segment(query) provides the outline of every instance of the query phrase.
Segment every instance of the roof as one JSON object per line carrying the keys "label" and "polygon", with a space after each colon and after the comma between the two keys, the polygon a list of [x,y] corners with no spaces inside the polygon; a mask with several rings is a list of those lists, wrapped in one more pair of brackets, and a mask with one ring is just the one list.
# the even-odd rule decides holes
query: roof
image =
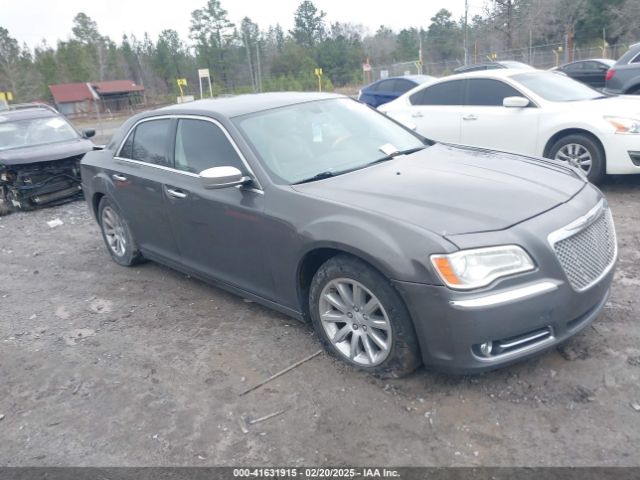
{"label": "roof", "polygon": [[531,74],[534,73],[551,73],[543,70],[524,68],[519,69],[513,68],[506,69],[502,68],[497,69],[481,70],[460,73],[440,78],[443,80],[453,78],[501,78],[510,77],[518,74],[527,73]]}
{"label": "roof", "polygon": [[301,103],[338,98],[348,98],[343,95],[328,93],[290,92],[271,92],[273,93],[250,94],[214,99],[207,99],[164,107],[153,111],[154,115],[165,113],[200,113],[205,112],[210,113],[214,112],[227,117],[232,117]]}
{"label": "roof", "polygon": [[130,80],[114,80],[110,81],[95,82],[92,85],[99,94],[127,93],[132,92],[144,91],[144,87],[136,84],[136,83]]}
{"label": "roof", "polygon": [[79,102],[87,100],[92,100],[96,98],[95,93],[92,89],[89,83],[69,83],[65,84],[48,85],[53,96],[56,103],[64,103]]}
{"label": "roof", "polygon": [[92,84],[88,83],[73,83],[48,85],[56,103],[64,103],[81,102],[87,100],[98,100],[98,94],[128,93],[133,92],[144,91],[144,87],[138,85],[134,82],[130,80],[115,80],[109,81],[96,82]]}
{"label": "roof", "polygon": [[13,121],[26,120],[36,118],[43,118],[60,116],[59,114],[49,109],[43,107],[35,106],[32,108],[26,108],[18,110],[6,110],[0,111],[0,123],[7,121]]}

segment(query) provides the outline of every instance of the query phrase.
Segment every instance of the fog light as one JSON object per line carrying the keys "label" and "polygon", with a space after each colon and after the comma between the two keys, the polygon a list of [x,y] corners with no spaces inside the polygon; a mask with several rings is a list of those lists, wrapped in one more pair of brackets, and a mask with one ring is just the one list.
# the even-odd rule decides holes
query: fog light
{"label": "fog light", "polygon": [[480,350],[481,354],[485,357],[490,357],[492,353],[493,347],[493,342],[488,342],[480,344]]}

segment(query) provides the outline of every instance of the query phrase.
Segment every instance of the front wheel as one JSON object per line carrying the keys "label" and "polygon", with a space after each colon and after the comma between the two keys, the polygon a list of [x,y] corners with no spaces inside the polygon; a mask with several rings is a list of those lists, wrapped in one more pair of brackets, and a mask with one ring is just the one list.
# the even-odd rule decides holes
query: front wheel
{"label": "front wheel", "polygon": [[601,148],[594,139],[586,135],[580,134],[572,134],[561,138],[552,145],[549,151],[549,157],[558,160],[566,162],[575,167],[581,169],[592,183],[598,183],[603,180],[605,173],[605,158]]}
{"label": "front wheel", "polygon": [[309,302],[311,317],[314,328],[326,349],[341,360],[366,371],[385,376],[398,377],[412,372],[420,363],[419,349],[410,316],[402,300],[386,278],[362,261],[346,255],[340,255],[330,259],[319,268],[311,283]]}

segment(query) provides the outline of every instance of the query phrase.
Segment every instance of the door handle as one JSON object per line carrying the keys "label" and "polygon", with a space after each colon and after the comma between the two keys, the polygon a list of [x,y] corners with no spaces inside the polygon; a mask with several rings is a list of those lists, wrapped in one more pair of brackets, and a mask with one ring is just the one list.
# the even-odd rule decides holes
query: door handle
{"label": "door handle", "polygon": [[420,112],[416,112],[411,114],[412,118],[422,118],[423,116],[424,115]]}
{"label": "door handle", "polygon": [[127,179],[126,177],[118,174],[112,174],[112,179],[117,181],[122,182],[126,181]]}
{"label": "door handle", "polygon": [[169,196],[180,199],[183,199],[187,197],[187,194],[179,190],[174,189],[170,188],[166,188],[166,191]]}
{"label": "door handle", "polygon": [[463,115],[463,120],[468,121],[474,121],[478,119],[479,118],[475,115],[473,114],[469,114],[464,116]]}

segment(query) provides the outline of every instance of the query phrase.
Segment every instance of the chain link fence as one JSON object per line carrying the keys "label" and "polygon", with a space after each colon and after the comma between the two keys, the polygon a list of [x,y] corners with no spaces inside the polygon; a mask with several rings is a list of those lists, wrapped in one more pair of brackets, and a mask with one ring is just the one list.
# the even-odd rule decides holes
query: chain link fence
{"label": "chain link fence", "polygon": [[[593,58],[606,58],[617,59],[627,50],[627,45],[618,45],[598,47],[574,47],[570,53],[566,51],[564,42],[496,52],[479,52],[471,48],[468,55],[468,64],[483,63],[492,61],[511,60],[525,63],[540,69],[548,69],[572,61]],[[408,75],[422,73],[438,77],[452,74],[456,68],[464,65],[464,56],[437,62],[426,62],[421,70],[418,62],[402,62],[389,65],[373,66],[370,75],[364,75],[363,83],[369,83],[387,77]]]}

